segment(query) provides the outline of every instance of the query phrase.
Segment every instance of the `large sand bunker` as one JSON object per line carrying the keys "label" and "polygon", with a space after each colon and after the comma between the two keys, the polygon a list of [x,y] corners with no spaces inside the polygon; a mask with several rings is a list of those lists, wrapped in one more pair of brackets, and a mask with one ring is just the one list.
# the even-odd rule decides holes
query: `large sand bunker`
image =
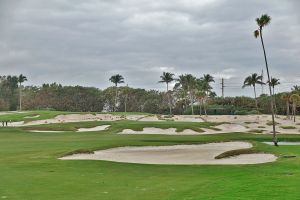
{"label": "large sand bunker", "polygon": [[233,164],[255,164],[271,162],[275,161],[278,158],[272,154],[257,153],[255,154],[245,154],[222,159],[215,159],[215,157],[227,151],[253,147],[250,143],[244,142],[226,142],[224,143],[214,143],[194,145],[185,145],[163,146],[135,147],[122,147],[109,149],[105,150],[95,151],[94,154],[76,154],[64,157],[59,159],[66,160],[102,160],[119,162],[130,163],[153,164],[171,164],[186,165],[207,164],[211,165],[218,164],[224,164],[228,165]]}

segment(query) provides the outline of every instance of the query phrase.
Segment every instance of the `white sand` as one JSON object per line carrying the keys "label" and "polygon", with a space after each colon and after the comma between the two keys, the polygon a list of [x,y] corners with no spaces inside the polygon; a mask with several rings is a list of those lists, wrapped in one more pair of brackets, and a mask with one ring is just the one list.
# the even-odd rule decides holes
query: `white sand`
{"label": "white sand", "polygon": [[180,165],[207,164],[211,165],[216,164],[254,164],[272,162],[278,158],[271,154],[255,153],[257,154],[247,154],[221,159],[215,159],[215,157],[227,151],[253,147],[250,143],[244,142],[226,142],[224,143],[214,143],[194,145],[176,145],[172,146],[128,147],[122,147],[109,149],[105,150],[95,151],[94,154],[76,154],[64,157],[59,159],[66,160],[103,160],[119,162],[130,163],[155,164],[176,164]]}
{"label": "white sand", "polygon": [[30,132],[43,133],[57,133],[68,132],[66,131],[60,131],[46,130],[30,130]]}
{"label": "white sand", "polygon": [[174,121],[185,122],[204,122],[204,121],[200,116],[192,115],[176,115],[172,118]]}
{"label": "white sand", "polygon": [[23,118],[29,119],[36,118],[40,117],[40,115],[36,115],[34,116],[26,116]]}
{"label": "white sand", "polygon": [[163,121],[165,120],[161,120],[157,117],[159,116],[153,115],[148,115],[150,116],[145,116],[137,120],[140,121]]}
{"label": "white sand", "polygon": [[190,129],[185,129],[184,131],[180,132],[176,132],[176,128],[171,128],[165,129],[150,127],[146,127],[141,131],[135,131],[131,129],[125,129],[120,133],[118,134],[154,134],[171,135],[197,135],[202,133],[200,133]]}
{"label": "white sand", "polygon": [[[278,142],[278,145],[300,145],[300,142]],[[274,145],[274,143],[272,142],[262,142],[269,145]]]}
{"label": "white sand", "polygon": [[22,126],[39,125],[44,124],[63,123],[76,122],[95,121],[115,121],[124,119],[120,115],[102,114],[95,114],[97,115],[89,114],[68,114],[66,115],[59,115],[54,118],[50,119],[42,120],[37,120],[25,123],[25,124],[20,125],[18,126]]}
{"label": "white sand", "polygon": [[101,131],[106,130],[111,126],[109,125],[100,125],[102,126],[98,126],[90,128],[80,128],[76,131],[79,132],[86,132]]}

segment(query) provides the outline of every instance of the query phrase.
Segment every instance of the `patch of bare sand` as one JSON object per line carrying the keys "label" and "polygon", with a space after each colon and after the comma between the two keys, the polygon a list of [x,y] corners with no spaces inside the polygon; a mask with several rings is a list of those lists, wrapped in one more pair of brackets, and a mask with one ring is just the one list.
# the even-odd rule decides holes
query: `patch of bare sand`
{"label": "patch of bare sand", "polygon": [[79,132],[89,132],[98,131],[102,131],[106,130],[111,126],[109,125],[100,125],[102,126],[98,126],[90,128],[80,128],[76,131]]}
{"label": "patch of bare sand", "polygon": [[272,154],[265,154],[261,153],[251,154],[245,154],[222,159],[215,159],[215,157],[227,151],[228,151],[253,147],[250,143],[244,142],[225,142],[223,143],[214,143],[194,145],[185,145],[163,146],[130,147],[122,147],[109,149],[105,150],[95,151],[94,154],[76,154],[60,158],[63,160],[102,160],[118,162],[129,163],[154,164],[163,164],[186,165],[213,165],[220,164],[224,165],[241,164],[255,164],[271,162],[275,161],[278,158]]}

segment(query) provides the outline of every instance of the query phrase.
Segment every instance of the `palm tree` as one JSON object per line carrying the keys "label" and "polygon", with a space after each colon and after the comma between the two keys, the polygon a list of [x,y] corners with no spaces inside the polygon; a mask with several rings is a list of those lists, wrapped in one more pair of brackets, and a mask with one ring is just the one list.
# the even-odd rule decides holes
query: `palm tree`
{"label": "palm tree", "polygon": [[215,82],[214,79],[214,77],[209,74],[204,74],[202,78],[201,79],[206,82],[208,83]]}
{"label": "palm tree", "polygon": [[276,97],[275,99],[275,86],[279,85],[280,84],[279,79],[275,78],[272,78],[272,76],[270,82],[267,83],[270,84],[273,90],[273,98],[274,104],[275,114],[277,114]]}
{"label": "palm tree", "polygon": [[287,119],[290,119],[290,98],[291,94],[287,92],[283,93],[282,92],[281,98],[284,102],[285,100],[286,106],[286,111]]}
{"label": "palm tree", "polygon": [[255,102],[257,110],[258,110],[257,96],[256,93],[256,84],[265,84],[260,80],[262,80],[262,76],[258,76],[257,73],[254,73],[249,76],[245,78],[244,83],[242,87],[243,88],[247,87],[248,86],[253,86],[254,90]]}
{"label": "palm tree", "polygon": [[169,108],[169,112],[171,116],[172,113],[172,108],[170,100],[169,87],[169,83],[170,83],[174,81],[174,74],[169,72],[162,72],[164,73],[160,76],[161,80],[160,79],[159,83],[166,83],[167,87],[167,93]]}
{"label": "palm tree", "polygon": [[19,109],[21,112],[22,108],[22,82],[23,84],[26,80],[27,82],[27,77],[21,74],[20,74],[18,78],[19,88]]}
{"label": "palm tree", "polygon": [[294,85],[292,89],[291,87],[291,90],[296,92],[300,92],[300,86],[296,85]]}
{"label": "palm tree", "polygon": [[195,89],[197,85],[196,84],[196,79],[197,81],[196,77],[195,77],[191,74],[186,74],[185,76],[187,87],[188,92],[189,94],[191,105],[192,116],[193,114],[194,116],[194,107],[193,109],[194,103],[194,95]]}
{"label": "palm tree", "polygon": [[205,95],[203,99],[202,98],[205,114],[206,115],[207,115],[206,108],[206,102],[208,98],[210,95],[212,88],[210,84],[210,83],[215,82],[214,79],[214,77],[209,74],[204,74],[202,78],[201,77],[199,82],[198,80],[198,84],[200,87],[199,89],[204,92]]}
{"label": "palm tree", "polygon": [[270,84],[273,90],[273,95],[275,95],[274,89],[275,91],[275,86],[279,85],[280,84],[279,79],[274,78],[270,78],[272,79],[266,83]]}
{"label": "palm tree", "polygon": [[[270,24],[271,18],[271,17],[266,14],[263,14],[260,18],[256,18],[256,22],[258,26],[258,29],[254,31],[254,34],[255,38],[261,37],[260,38],[263,50],[265,63],[266,69],[267,70],[268,82],[270,82],[270,75],[269,70],[266,53],[264,44],[262,32],[263,28],[269,24]],[[269,89],[271,100],[270,104],[271,108],[272,117],[273,129],[273,141],[275,146],[279,145],[278,144],[278,140],[276,134],[275,122],[274,109],[272,95],[272,90],[271,85],[269,85]]]}
{"label": "palm tree", "polygon": [[290,101],[292,102],[292,106],[293,110],[292,108],[292,113],[294,117],[294,123],[296,120],[296,109],[300,102],[300,96],[297,94],[292,94],[290,97]]}
{"label": "palm tree", "polygon": [[122,75],[118,74],[111,76],[111,78],[109,80],[113,83],[115,84],[115,103],[113,111],[114,110],[115,113],[117,105],[118,87],[117,89],[118,84],[124,83],[124,79]]}

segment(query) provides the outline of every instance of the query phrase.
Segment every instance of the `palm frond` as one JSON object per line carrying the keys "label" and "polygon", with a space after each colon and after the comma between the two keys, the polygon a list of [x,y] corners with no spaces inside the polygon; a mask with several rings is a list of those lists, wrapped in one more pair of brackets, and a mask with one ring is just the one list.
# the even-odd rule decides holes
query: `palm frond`
{"label": "palm frond", "polygon": [[258,38],[260,34],[259,35],[259,30],[255,30],[254,33],[254,37],[257,38]]}

